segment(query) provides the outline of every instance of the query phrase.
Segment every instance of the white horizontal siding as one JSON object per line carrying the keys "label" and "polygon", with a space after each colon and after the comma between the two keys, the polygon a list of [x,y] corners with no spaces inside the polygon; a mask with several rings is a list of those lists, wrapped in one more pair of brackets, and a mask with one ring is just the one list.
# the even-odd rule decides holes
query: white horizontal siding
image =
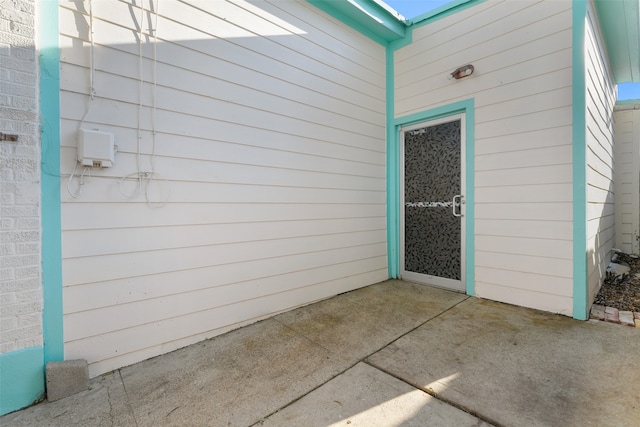
{"label": "white horizontal siding", "polygon": [[[95,101],[88,102],[89,62],[88,2],[60,3],[61,77],[61,169],[69,176],[75,164],[77,129],[86,113],[84,126],[114,133],[118,150],[114,168],[90,170],[78,199],[68,194],[64,180],[62,200],[65,357],[88,359],[92,376],[193,343],[266,316],[290,308],[386,279],[385,49],[303,1],[144,1],[142,19],[139,2],[93,2],[95,54]],[[148,190],[152,203],[168,197],[165,205],[147,204],[143,192],[136,196],[130,174],[150,170],[157,172]],[[157,9],[157,44],[150,29],[155,26]],[[138,37],[142,37],[142,61],[139,55]],[[70,188],[75,192],[79,180],[73,179]]]}
{"label": "white horizontal siding", "polygon": [[572,232],[571,221],[559,222],[561,221],[525,220],[518,218],[511,220],[498,219],[492,220],[483,220],[476,225],[476,234],[481,235],[516,237],[524,237],[568,241],[572,241],[573,234]]}
{"label": "white horizontal siding", "polygon": [[[508,286],[504,286],[495,283],[495,278],[490,282],[483,282],[478,279],[476,281],[476,286],[481,286],[483,290],[483,298],[494,300],[516,305],[542,309],[550,312],[567,314],[567,307],[572,305],[573,301],[572,295],[564,296],[558,294],[558,289],[566,290],[568,288],[564,284],[565,280],[558,281],[556,277],[551,277],[551,280],[556,280],[552,292],[547,293],[540,291],[547,286],[538,284],[542,280],[550,280],[545,275],[535,274],[539,281],[528,280],[528,289],[523,289],[519,288],[517,282],[521,278],[517,271],[511,274]],[[531,288],[538,288],[535,292],[531,292]]]}
{"label": "white horizontal siding", "polygon": [[585,54],[586,82],[586,124],[587,196],[587,254],[588,298],[592,302],[604,278],[607,265],[610,261],[615,240],[614,192],[614,137],[613,110],[616,98],[615,87],[608,65],[607,54],[593,5],[589,3],[585,38],[586,50]]}
{"label": "white horizontal siding", "polygon": [[640,254],[639,243],[637,237],[640,232],[640,178],[638,172],[640,168],[640,110],[629,109],[614,112],[615,122],[615,187],[615,211],[616,247],[628,253]]}
{"label": "white horizontal siding", "polygon": [[[367,285],[380,280],[380,271],[373,270],[307,286],[297,288],[281,293],[275,293],[265,297],[247,300],[243,305],[244,311],[238,310],[238,306],[233,304],[202,311],[193,311],[187,315],[164,319],[156,322],[148,323],[98,336],[88,337],[82,341],[74,341],[65,344],[65,350],[75,354],[82,352],[90,360],[96,360],[90,367],[93,372],[108,372],[121,366],[126,365],[191,344],[228,331],[273,314],[272,309],[278,306],[291,307],[306,299],[318,300],[326,297],[327,293],[336,294]],[[158,344],[157,335],[162,335],[169,344]],[[255,314],[254,318],[246,320],[244,313],[248,311]],[[216,329],[210,330],[211,325],[225,325]],[[184,331],[189,331],[193,335],[186,336]],[[110,345],[105,347],[103,341],[107,341]],[[300,277],[308,276],[304,274]]]}
{"label": "white horizontal siding", "polygon": [[[572,88],[572,21],[571,2],[489,0],[415,29],[412,43],[395,52],[396,118],[472,98],[475,106],[474,140],[475,158],[475,187],[475,290],[476,296],[572,315],[573,263]],[[476,70],[471,77],[459,80],[448,80],[448,74],[463,64],[473,64]]]}
{"label": "white horizontal siding", "polygon": [[[300,169],[296,163],[284,161],[284,165],[289,167],[266,166],[259,164],[246,164],[253,159],[238,157],[234,163],[202,159],[182,158],[156,154],[155,163],[157,169],[167,171],[161,175],[166,179],[180,181],[286,186],[295,183],[299,186],[317,188],[345,188],[369,190],[379,190],[384,184],[384,176],[378,177],[374,176],[375,171],[385,171],[382,166],[350,163],[339,160],[332,161],[319,158],[316,170],[324,165],[324,170],[317,171]],[[119,153],[117,161],[120,168],[136,169],[136,154]],[[102,171],[97,171],[96,176],[115,179],[121,178],[116,169],[109,169]],[[63,150],[68,156],[61,165],[73,168],[75,149]],[[256,163],[270,160],[269,156],[259,157],[264,151],[256,148]],[[299,157],[284,154],[285,159]],[[240,147],[239,152],[245,151]]]}
{"label": "white horizontal siding", "polygon": [[[216,287],[228,287],[232,284],[258,280],[271,277],[276,278],[284,272],[300,272],[333,267],[344,263],[347,267],[351,260],[365,261],[375,259],[380,256],[381,245],[355,245],[343,248],[320,251],[310,251],[284,256],[283,255],[233,263],[208,264],[196,269],[179,269],[165,272],[159,271],[146,275],[139,275],[133,283],[129,277],[109,280],[109,286],[104,286],[105,281],[86,283],[68,288],[66,302],[69,313],[77,313],[98,308],[102,308],[180,293]],[[185,283],[180,288],[176,289],[175,283]],[[188,277],[196,280],[184,281]]]}
{"label": "white horizontal siding", "polygon": [[69,229],[90,229],[92,224],[97,224],[99,228],[120,228],[150,226],[217,223],[224,224],[258,222],[287,222],[299,220],[312,221],[323,219],[354,219],[381,216],[385,206],[363,204],[353,205],[348,204],[320,205],[313,204],[293,206],[289,204],[259,204],[251,203],[219,204],[203,202],[183,203],[170,203],[161,209],[148,212],[143,209],[145,203],[123,203],[90,205],[78,203],[63,204],[63,226],[70,224]]}
{"label": "white horizontal siding", "polygon": [[[295,101],[234,84],[214,80],[217,84],[207,83],[211,77],[198,74],[192,75],[185,71],[173,69],[175,76],[165,77],[167,82],[159,81],[155,93],[158,105],[168,105],[176,104],[182,105],[181,112],[210,119],[215,118],[222,121],[233,121],[240,114],[251,114],[255,108],[254,103],[268,102],[269,108],[263,108],[265,112],[280,111],[277,115],[313,123],[331,124],[332,128],[352,130],[355,122],[361,125],[358,131],[369,134],[377,132],[381,126],[377,121],[379,114],[363,109],[358,110],[354,106],[352,115],[345,115],[353,107],[349,104],[335,105],[338,111],[332,108],[332,104],[338,104],[327,96],[316,105],[309,105],[304,102]],[[98,72],[96,89],[106,95],[100,100],[104,103],[117,102],[137,104],[137,82],[131,78]],[[67,92],[80,93],[84,88],[81,82],[86,79],[86,73],[78,66],[61,66],[61,72],[69,78],[60,84]],[[143,99],[151,103],[153,85],[145,83]],[[187,74],[181,78],[187,83],[178,84],[172,83],[170,79],[180,79],[179,74]],[[163,73],[163,67],[158,67],[158,74]],[[220,106],[224,104],[227,108],[223,110]],[[370,122],[370,126],[366,127],[366,122]]]}
{"label": "white horizontal siding", "polygon": [[66,260],[63,269],[67,286],[89,283],[157,273],[202,268],[211,265],[241,263],[257,259],[278,258],[303,253],[325,252],[353,246],[378,246],[384,237],[384,232],[371,233],[359,232],[357,233],[342,233],[337,236],[329,235],[274,240],[270,241],[254,241],[179,248],[160,249],[135,253],[121,253],[93,257],[71,258]]}
{"label": "white horizontal siding", "polygon": [[[67,314],[66,339],[70,342],[92,336],[96,336],[149,323],[153,323],[168,318],[183,316],[196,312],[242,303],[251,295],[253,299],[265,297],[290,290],[287,282],[291,279],[297,282],[299,287],[312,286],[317,283],[341,278],[355,265],[365,270],[376,270],[381,257],[384,257],[384,244],[377,252],[377,256],[351,262],[351,266],[338,264],[295,271],[291,271],[283,265],[276,275],[215,286],[212,282],[205,289],[191,289],[187,292],[183,292],[154,297],[150,297],[130,303],[120,301],[115,305]],[[238,265],[237,271],[245,267]]]}

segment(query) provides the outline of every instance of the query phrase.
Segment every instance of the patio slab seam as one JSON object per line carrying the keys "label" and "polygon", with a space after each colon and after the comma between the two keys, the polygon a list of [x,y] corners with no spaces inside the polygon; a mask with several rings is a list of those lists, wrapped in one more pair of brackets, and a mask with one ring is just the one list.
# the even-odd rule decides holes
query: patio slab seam
{"label": "patio slab seam", "polygon": [[421,391],[446,404],[469,414],[483,421],[496,427],[503,427],[503,425],[492,419],[482,414],[443,396],[432,389],[427,387],[425,387],[407,380],[382,367],[376,365],[367,359],[362,362],[392,377],[397,379],[414,388]]}
{"label": "patio slab seam", "polygon": [[[433,316],[416,326],[397,336],[385,344],[361,358],[357,358],[344,369],[334,375],[330,378],[314,387],[313,388],[272,412],[266,415],[261,419],[252,424],[251,427],[258,426],[271,416],[296,403],[306,396],[310,394],[356,366],[360,363],[364,363],[386,374],[398,379],[416,389],[425,392],[433,397],[442,401],[482,420],[499,427],[499,425],[474,414],[468,410],[430,393],[425,390],[398,377],[368,362],[368,359],[373,355],[426,324],[471,298],[466,294],[463,299],[444,310]],[[298,335],[333,354],[337,354],[335,352],[318,343],[312,339],[299,332],[292,327],[278,320],[276,315],[274,320],[291,330]]]}
{"label": "patio slab seam", "polygon": [[[138,427],[138,423],[136,417],[134,408],[131,402],[132,400],[129,395],[126,384],[122,375],[122,370],[120,367],[117,371],[120,382],[126,398],[126,403],[133,417],[134,422]],[[107,390],[108,395],[109,399],[110,409],[110,415],[113,420],[113,407],[111,401],[111,396],[109,390]]]}
{"label": "patio slab seam", "polygon": [[[356,362],[351,366],[344,370],[346,371],[360,362],[365,362],[367,359],[381,350],[421,327],[431,321],[441,316],[464,302],[469,300],[472,296],[465,295],[463,299],[417,325],[404,332],[365,356],[361,358],[356,358]],[[281,321],[275,315],[272,320],[274,320],[303,338],[324,349],[333,354],[339,354],[323,345],[287,324]],[[356,302],[353,303],[360,305]]]}

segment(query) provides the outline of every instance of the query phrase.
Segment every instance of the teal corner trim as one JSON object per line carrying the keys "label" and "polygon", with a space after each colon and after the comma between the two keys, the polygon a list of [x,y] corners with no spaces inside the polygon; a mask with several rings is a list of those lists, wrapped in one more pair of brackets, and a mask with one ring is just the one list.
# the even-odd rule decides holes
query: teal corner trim
{"label": "teal corner trim", "polygon": [[394,51],[390,48],[386,48],[386,114],[387,160],[387,238],[388,264],[388,274],[390,278],[398,278],[400,273],[399,266],[399,243],[400,239],[399,218],[399,190],[400,192],[399,179],[400,174],[399,165],[399,149],[397,129],[393,122],[395,112],[394,61]]}
{"label": "teal corner trim", "polygon": [[[467,295],[475,295],[475,178],[474,174],[475,144],[475,115],[474,98],[461,101],[395,119],[390,115],[388,129],[389,147],[393,147],[394,151],[392,155],[388,154],[389,162],[387,166],[389,186],[393,178],[393,188],[388,188],[388,211],[393,214],[394,224],[390,215],[388,219],[388,230],[394,230],[395,235],[389,234],[389,271],[397,273],[393,277],[398,277],[400,268],[398,251],[399,241],[400,184],[399,182],[400,170],[398,149],[400,136],[399,127],[461,113],[465,113],[466,151],[466,195],[466,212],[465,221],[466,233],[465,248],[466,260],[465,265],[466,281],[465,286]],[[393,259],[391,255],[392,248],[395,252]],[[392,267],[391,262],[395,263]]]}
{"label": "teal corner trim", "polygon": [[7,353],[0,354],[0,415],[15,411],[28,406],[41,399],[44,395],[44,371],[43,364],[44,354],[43,347],[39,346],[15,351]]}
{"label": "teal corner trim", "polygon": [[410,45],[413,41],[413,26],[408,27],[404,37],[400,39],[396,40],[390,42],[388,48],[387,48],[390,52],[393,59],[393,53],[397,50],[403,47]]}
{"label": "teal corner trim", "polygon": [[475,162],[475,106],[474,99],[471,99],[466,102],[465,110],[466,116],[466,135],[467,139],[466,144],[466,198],[467,202],[466,209],[466,283],[466,293],[471,296],[475,296]]}
{"label": "teal corner trim", "polygon": [[586,155],[586,76],[584,47],[585,39],[587,8],[587,0],[573,0],[572,18],[573,24],[572,44],[573,82],[572,90],[573,104],[573,127],[572,132],[573,144],[572,148],[573,162],[573,317],[580,320],[587,320],[588,314],[587,247],[587,204]]}
{"label": "teal corner trim", "polygon": [[41,181],[42,231],[42,267],[44,307],[43,315],[44,363],[51,361],[64,360],[62,290],[61,207],[60,186],[60,64],[58,18],[58,2],[54,0],[41,0],[40,5],[41,16],[46,18],[42,20],[40,27],[40,98],[42,153]]}

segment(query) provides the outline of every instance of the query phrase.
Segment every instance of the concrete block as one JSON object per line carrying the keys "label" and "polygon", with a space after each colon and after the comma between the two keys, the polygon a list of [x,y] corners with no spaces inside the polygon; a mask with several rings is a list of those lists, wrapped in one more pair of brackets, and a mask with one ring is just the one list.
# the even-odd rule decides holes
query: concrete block
{"label": "concrete block", "polygon": [[635,325],[634,320],[633,312],[629,311],[619,311],[619,320],[621,324],[634,327],[633,326]]}
{"label": "concrete block", "polygon": [[590,317],[591,319],[604,320],[605,318],[605,307],[600,305],[595,304],[591,306]]}
{"label": "concrete block", "polygon": [[635,326],[636,328],[640,328],[640,319],[634,319]]}
{"label": "concrete block", "polygon": [[606,307],[605,310],[605,321],[615,323],[619,323],[619,313],[618,309],[611,307]]}
{"label": "concrete block", "polygon": [[634,319],[640,319],[640,312],[634,312]]}
{"label": "concrete block", "polygon": [[47,400],[51,402],[64,398],[85,390],[89,389],[89,381],[88,364],[86,360],[81,359],[72,360],[57,362],[47,362],[46,367]]}

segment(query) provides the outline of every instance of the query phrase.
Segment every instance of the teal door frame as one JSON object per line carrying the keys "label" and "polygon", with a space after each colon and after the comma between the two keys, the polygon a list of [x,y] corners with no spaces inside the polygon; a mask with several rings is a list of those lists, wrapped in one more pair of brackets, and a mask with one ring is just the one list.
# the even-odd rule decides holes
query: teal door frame
{"label": "teal door frame", "polygon": [[466,212],[465,219],[466,234],[464,243],[466,253],[465,266],[465,290],[467,295],[475,295],[475,256],[474,203],[475,199],[474,194],[474,139],[474,98],[461,101],[397,118],[390,118],[388,127],[387,180],[388,232],[389,274],[390,278],[400,278],[400,240],[401,236],[400,223],[401,177],[400,152],[400,127],[442,118],[458,114],[465,114],[465,157],[466,175],[465,179],[466,191]]}

